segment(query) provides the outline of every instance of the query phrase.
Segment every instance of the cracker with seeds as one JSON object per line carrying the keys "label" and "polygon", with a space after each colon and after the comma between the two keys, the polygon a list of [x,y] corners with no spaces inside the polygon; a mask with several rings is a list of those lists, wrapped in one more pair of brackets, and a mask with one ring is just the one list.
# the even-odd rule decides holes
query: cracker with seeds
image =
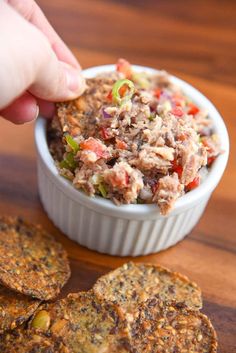
{"label": "cracker with seeds", "polygon": [[57,337],[62,338],[63,342],[68,349],[70,353],[126,353],[130,352],[126,321],[120,319],[119,314],[115,306],[99,300],[95,297],[92,291],[84,292],[69,294],[66,298],[51,304],[45,304],[36,312],[31,321],[29,327],[40,330],[50,335],[51,334]]}
{"label": "cracker with seeds", "polygon": [[5,333],[4,335],[0,336],[0,352],[3,353],[23,353],[21,352],[28,353],[70,353],[64,345],[61,340],[56,337],[52,335],[47,335],[41,332],[38,332],[34,330],[27,330],[21,327],[10,332]]}
{"label": "cracker with seeds", "polygon": [[138,304],[157,295],[164,301],[174,301],[186,304],[190,309],[200,309],[202,305],[201,289],[193,282],[192,282],[186,277],[176,272],[173,272],[159,265],[143,264],[135,264],[130,262],[99,278],[93,288],[96,295],[99,299],[107,300],[119,305],[125,313],[133,313],[137,307]]}
{"label": "cracker with seeds", "polygon": [[43,300],[48,300],[57,296],[63,286],[67,281],[70,276],[70,269],[66,251],[63,248],[54,238],[40,227],[26,222],[20,218],[0,217],[0,283],[9,288],[20,293]]}
{"label": "cracker with seeds", "polygon": [[7,288],[0,286],[0,334],[7,330],[11,330],[20,325],[28,319],[35,311],[39,307],[40,301],[12,291]]}
{"label": "cracker with seeds", "polygon": [[140,305],[137,315],[134,321],[131,325],[130,331],[131,339],[131,344],[133,348],[132,353],[188,353],[192,352],[197,353],[216,353],[217,349],[217,341],[215,331],[209,319],[204,315],[198,311],[193,311],[180,304],[167,304],[156,298],[153,298]]}

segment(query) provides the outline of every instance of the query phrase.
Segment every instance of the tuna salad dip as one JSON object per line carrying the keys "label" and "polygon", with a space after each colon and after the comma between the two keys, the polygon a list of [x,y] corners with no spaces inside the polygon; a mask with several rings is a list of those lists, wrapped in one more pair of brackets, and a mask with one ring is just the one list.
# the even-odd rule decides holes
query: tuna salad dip
{"label": "tuna salad dip", "polygon": [[220,146],[218,138],[214,131],[213,122],[209,117],[207,111],[203,110],[188,98],[187,92],[183,93],[180,88],[171,82],[166,72],[160,72],[156,74],[136,73],[125,59],[119,59],[116,66],[116,71],[102,74],[94,78],[87,79],[87,87],[85,93],[77,99],[69,102],[65,102],[57,104],[57,113],[48,128],[48,140],[50,151],[61,175],[72,181],[75,188],[82,190],[90,196],[98,195],[111,200],[117,204],[134,204],[153,203],[157,204],[162,215],[166,215],[170,212],[178,198],[197,187],[202,181],[220,151]]}

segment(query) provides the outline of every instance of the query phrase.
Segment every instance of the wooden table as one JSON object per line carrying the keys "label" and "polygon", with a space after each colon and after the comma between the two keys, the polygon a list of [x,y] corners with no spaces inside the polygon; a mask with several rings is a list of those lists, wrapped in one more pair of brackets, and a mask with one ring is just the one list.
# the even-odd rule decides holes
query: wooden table
{"label": "wooden table", "polygon": [[[204,298],[204,312],[209,315],[218,333],[220,346],[219,352],[231,353],[236,352],[236,255],[236,230],[236,165],[235,161],[236,149],[236,90],[234,86],[236,82],[236,20],[236,3],[232,1],[176,1],[172,0],[144,1],[135,0],[123,1],[96,0],[92,1],[64,0],[51,1],[41,0],[39,2],[53,24],[64,39],[72,48],[79,59],[83,67],[100,64],[114,63],[118,57],[122,56],[134,63],[166,69],[188,81],[198,88],[212,100],[223,115],[229,131],[231,140],[231,154],[228,166],[223,178],[213,195],[200,222],[187,238],[172,248],[158,254],[138,258],[134,260],[162,264],[187,275],[201,286]],[[33,123],[22,126],[14,126],[1,119],[0,124],[1,137],[0,142],[0,212],[4,214],[21,215],[34,222],[41,223],[61,241],[69,252],[72,271],[72,276],[63,293],[90,288],[99,275],[125,262],[128,258],[113,257],[90,251],[76,244],[68,239],[56,229],[47,217],[39,201],[37,186],[35,153],[33,133]]]}

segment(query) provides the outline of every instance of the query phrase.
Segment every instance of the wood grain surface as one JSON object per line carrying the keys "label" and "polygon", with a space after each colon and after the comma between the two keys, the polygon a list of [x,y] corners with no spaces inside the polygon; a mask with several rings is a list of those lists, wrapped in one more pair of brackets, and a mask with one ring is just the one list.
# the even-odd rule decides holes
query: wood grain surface
{"label": "wood grain surface", "polygon": [[[229,162],[223,178],[213,195],[201,220],[188,237],[175,246],[158,254],[136,258],[135,261],[159,263],[187,275],[199,284],[203,291],[204,303],[203,312],[209,315],[218,333],[220,353],[236,353],[236,228],[236,157],[236,65],[236,1],[203,0],[195,1],[172,0],[144,1],[137,0],[121,1],[98,0],[94,1],[62,0],[52,1],[40,0],[39,3],[52,23],[63,38],[71,47],[84,67],[115,62],[118,57],[122,56],[134,63],[165,69],[187,80],[210,98],[222,114],[227,125],[231,142],[231,152]],[[37,190],[37,180],[33,128],[33,123],[17,126],[0,119],[0,214],[22,215],[33,222],[41,223],[61,241],[69,252],[72,270],[72,276],[63,293],[90,288],[99,275],[124,263],[129,258],[119,258],[100,254],[81,247],[64,236],[48,219],[40,203]]]}

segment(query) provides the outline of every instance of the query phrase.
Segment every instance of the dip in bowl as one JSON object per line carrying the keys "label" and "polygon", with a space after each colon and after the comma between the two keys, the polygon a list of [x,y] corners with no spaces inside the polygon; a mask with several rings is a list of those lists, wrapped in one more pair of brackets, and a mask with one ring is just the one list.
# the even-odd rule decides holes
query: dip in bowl
{"label": "dip in bowl", "polygon": [[36,122],[35,136],[38,155],[38,172],[39,192],[43,205],[49,216],[60,229],[72,239],[89,248],[100,252],[124,256],[128,255],[135,256],[157,252],[175,244],[191,231],[199,219],[214,189],[218,183],[225,169],[228,157],[229,144],[227,131],[220,115],[208,99],[186,82],[153,69],[139,66],[132,66],[132,73],[125,62],[119,61],[118,69],[111,65],[102,66],[84,70],[84,75],[88,79],[88,88],[83,97],[74,102],[58,104],[57,120],[49,129],[48,140],[46,122],[41,118]]}

